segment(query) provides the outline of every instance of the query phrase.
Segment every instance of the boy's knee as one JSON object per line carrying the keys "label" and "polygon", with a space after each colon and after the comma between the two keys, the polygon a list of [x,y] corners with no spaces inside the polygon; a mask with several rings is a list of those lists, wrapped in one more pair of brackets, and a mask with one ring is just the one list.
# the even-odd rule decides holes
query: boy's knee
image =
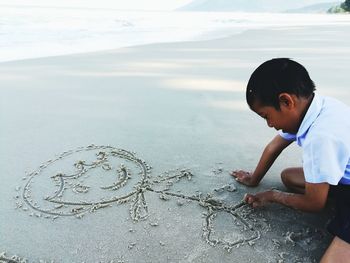
{"label": "boy's knee", "polygon": [[293,168],[288,168],[282,171],[281,174],[281,179],[283,183],[286,187],[294,192],[300,193],[304,193],[305,185],[305,181],[303,171],[304,170],[300,167],[295,167]]}
{"label": "boy's knee", "polygon": [[281,172],[281,179],[284,185],[286,186],[290,186],[290,179],[291,169],[289,168],[285,169]]}

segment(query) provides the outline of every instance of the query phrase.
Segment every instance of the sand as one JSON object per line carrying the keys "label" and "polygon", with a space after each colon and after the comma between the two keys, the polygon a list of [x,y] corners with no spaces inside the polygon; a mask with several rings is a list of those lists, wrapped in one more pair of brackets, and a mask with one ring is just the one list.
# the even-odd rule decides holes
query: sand
{"label": "sand", "polygon": [[253,169],[266,143],[276,134],[246,106],[244,97],[245,85],[253,69],[264,61],[273,57],[290,57],[307,66],[320,94],[331,95],[350,105],[350,96],[346,88],[349,67],[350,41],[345,38],[348,26],[319,26],[282,29],[251,30],[229,38],[200,42],[156,44],[94,53],[0,63],[0,133],[1,173],[0,254],[0,261],[59,262],[317,262],[332,238],[324,229],[332,211],[331,207],[318,214],[301,213],[275,204],[255,211],[241,202],[244,194],[274,187],[284,190],[279,178],[280,171],[285,167],[301,165],[300,149],[293,145],[284,152],[258,188],[247,188],[234,181],[229,174],[234,169]]}

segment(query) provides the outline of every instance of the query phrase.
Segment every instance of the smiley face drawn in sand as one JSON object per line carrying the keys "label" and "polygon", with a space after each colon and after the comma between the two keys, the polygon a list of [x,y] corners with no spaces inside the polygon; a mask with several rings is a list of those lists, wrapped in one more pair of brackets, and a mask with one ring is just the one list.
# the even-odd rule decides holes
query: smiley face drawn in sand
{"label": "smiley face drawn in sand", "polygon": [[[22,205],[27,204],[30,209],[34,210],[33,215],[39,217],[56,218],[60,216],[75,216],[79,218],[88,212],[92,212],[102,208],[117,204],[125,203],[132,200],[133,204],[130,209],[132,217],[135,221],[147,216],[147,206],[144,199],[144,192],[148,183],[150,168],[144,161],[138,158],[131,152],[109,146],[99,146],[92,145],[85,147],[81,147],[75,150],[64,152],[54,159],[51,159],[39,166],[38,169],[29,174],[22,191],[22,198],[24,203],[16,202],[18,208],[26,209]],[[96,186],[96,181],[100,182],[100,186]],[[128,162],[127,166],[122,162]],[[131,187],[124,187],[127,185],[131,185]]]}
{"label": "smiley face drawn in sand", "polygon": [[[25,182],[24,186],[15,188],[19,193],[20,189],[23,194],[16,196],[16,207],[25,211],[31,210],[30,215],[38,217],[53,218],[74,216],[80,218],[89,213],[117,204],[130,203],[130,216],[133,221],[145,220],[148,216],[148,208],[144,193],[151,192],[158,194],[161,200],[167,200],[171,198],[177,198],[179,205],[182,201],[191,200],[207,210],[203,230],[203,237],[207,243],[213,246],[221,246],[230,252],[234,246],[248,243],[260,238],[260,232],[253,227],[240,213],[240,209],[245,207],[244,201],[234,205],[228,205],[209,194],[205,196],[201,194],[193,195],[186,195],[171,191],[171,186],[178,181],[186,179],[191,181],[192,173],[186,169],[169,171],[155,177],[150,176],[151,167],[146,162],[139,158],[132,152],[110,146],[101,146],[91,145],[64,152],[55,158],[49,160],[41,165],[34,171],[24,178]],[[239,232],[243,231],[246,235],[240,235],[230,239],[214,235],[216,216],[226,214],[241,228]]]}

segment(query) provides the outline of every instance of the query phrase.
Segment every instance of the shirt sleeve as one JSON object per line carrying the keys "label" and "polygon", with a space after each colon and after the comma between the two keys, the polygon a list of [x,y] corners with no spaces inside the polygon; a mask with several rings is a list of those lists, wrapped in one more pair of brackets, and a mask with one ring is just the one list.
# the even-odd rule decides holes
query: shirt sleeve
{"label": "shirt sleeve", "polygon": [[332,185],[337,185],[340,180],[344,175],[347,164],[349,160],[349,148],[346,144],[339,140],[335,138],[330,138],[324,135],[324,138],[313,139],[304,145],[303,150],[303,166],[305,178],[306,182],[313,183],[321,183],[326,182]]}
{"label": "shirt sleeve", "polygon": [[280,130],[278,132],[280,136],[286,140],[290,141],[294,141],[296,140],[296,136],[295,134],[285,133]]}

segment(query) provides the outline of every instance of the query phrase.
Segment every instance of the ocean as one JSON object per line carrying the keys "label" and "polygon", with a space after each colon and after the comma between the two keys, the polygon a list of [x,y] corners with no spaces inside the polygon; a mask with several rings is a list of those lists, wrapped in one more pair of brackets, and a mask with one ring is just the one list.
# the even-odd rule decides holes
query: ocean
{"label": "ocean", "polygon": [[344,15],[310,14],[280,14],[258,13],[210,12],[151,11],[135,11],[108,9],[68,8],[9,6],[0,5],[0,62],[42,57],[98,51],[153,43],[187,41],[209,40],[234,35],[248,29],[271,27],[297,26],[327,24],[350,24],[350,16]]}

